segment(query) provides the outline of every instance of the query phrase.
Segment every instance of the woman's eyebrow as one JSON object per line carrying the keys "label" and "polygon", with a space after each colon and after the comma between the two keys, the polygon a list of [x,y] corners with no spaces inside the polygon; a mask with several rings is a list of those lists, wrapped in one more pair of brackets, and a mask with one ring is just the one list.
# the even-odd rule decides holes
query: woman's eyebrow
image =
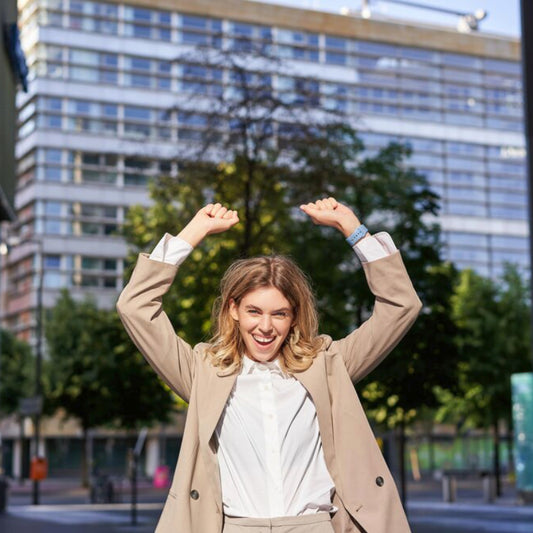
{"label": "woman's eyebrow", "polygon": [[[247,304],[245,307],[245,309],[252,309],[256,310],[263,311],[261,308],[251,304]],[[282,308],[273,310],[272,312],[280,312],[284,311],[287,312],[291,312],[293,311],[289,308],[285,307]]]}

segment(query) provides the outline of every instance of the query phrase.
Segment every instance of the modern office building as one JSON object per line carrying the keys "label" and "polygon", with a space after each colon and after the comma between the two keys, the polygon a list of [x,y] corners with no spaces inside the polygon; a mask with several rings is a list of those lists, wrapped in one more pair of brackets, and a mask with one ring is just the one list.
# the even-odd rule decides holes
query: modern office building
{"label": "modern office building", "polygon": [[[287,100],[296,99],[302,86],[314,88],[316,105],[340,111],[358,128],[369,150],[374,150],[392,140],[409,140],[414,151],[411,163],[426,174],[433,188],[442,196],[441,221],[447,256],[460,267],[472,267],[482,274],[496,277],[507,260],[529,268],[525,152],[518,40],[480,33],[463,34],[452,28],[299,9],[244,0],[132,0],[126,1],[18,0],[21,37],[30,70],[28,93],[19,93],[16,204],[21,242],[8,256],[2,322],[21,337],[33,341],[39,272],[44,270],[43,305],[52,306],[61,287],[67,287],[75,296],[90,292],[102,306],[112,306],[121,288],[126,245],[117,232],[130,204],[149,204],[146,185],[152,176],[178,173],[175,159],[179,146],[199,140],[207,125],[203,113],[183,114],[175,106],[192,92],[208,97],[230,88],[233,76],[227,71],[175,60],[198,45],[215,48],[228,47],[244,39],[267,42],[290,68],[262,79]],[[76,430],[56,428],[48,432],[47,448],[54,450],[65,434],[74,435]],[[151,442],[152,464],[157,464],[157,445]]]}
{"label": "modern office building", "polygon": [[102,306],[111,306],[121,286],[125,243],[116,233],[130,204],[148,202],[146,186],[151,176],[175,172],[176,146],[198,138],[205,123],[201,115],[183,115],[174,109],[178,97],[190,91],[215,92],[231,84],[231,76],[222,70],[195,67],[174,61],[180,54],[198,44],[216,47],[230,46],[236,37],[271,42],[294,74],[268,77],[273,89],[290,98],[304,79],[314,81],[320,105],[347,113],[371,150],[393,139],[407,139],[413,146],[412,164],[427,175],[434,189],[442,195],[442,224],[448,257],[460,267],[472,267],[482,274],[494,276],[501,271],[503,261],[512,261],[528,267],[528,234],[519,40],[480,33],[462,34],[454,28],[428,26],[401,21],[368,19],[241,0],[188,2],[184,0],[81,1],[77,0],[19,0],[21,35],[30,70],[29,93],[19,95],[18,184],[16,201],[22,240],[34,241],[18,247],[9,258],[8,302],[3,322],[22,337],[29,338],[34,316],[36,271],[44,267],[44,306],[52,305],[61,286],[75,293],[91,292]]}

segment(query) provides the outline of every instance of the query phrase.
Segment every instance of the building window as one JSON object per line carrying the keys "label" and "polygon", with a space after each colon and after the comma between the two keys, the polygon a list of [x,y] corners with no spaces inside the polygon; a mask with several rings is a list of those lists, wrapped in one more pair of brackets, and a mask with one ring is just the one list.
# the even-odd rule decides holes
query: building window
{"label": "building window", "polygon": [[222,21],[218,19],[213,19],[204,17],[188,15],[181,15],[179,22],[180,28],[179,41],[184,44],[210,46],[216,48],[220,48],[222,44],[221,34],[222,32]]}
{"label": "building window", "polygon": [[45,255],[44,258],[43,265],[45,269],[59,269],[61,265],[61,256],[59,255]]}

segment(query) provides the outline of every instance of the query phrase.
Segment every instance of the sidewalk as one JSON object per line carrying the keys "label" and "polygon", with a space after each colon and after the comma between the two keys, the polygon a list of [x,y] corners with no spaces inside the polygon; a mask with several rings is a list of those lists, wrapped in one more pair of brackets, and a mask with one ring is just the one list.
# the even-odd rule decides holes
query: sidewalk
{"label": "sidewalk", "polygon": [[[90,493],[89,488],[82,487],[80,478],[50,478],[39,483],[40,505],[75,505],[90,504]],[[8,506],[32,505],[33,481],[25,480],[22,484],[15,480],[9,480],[8,499]],[[137,481],[137,500],[141,503],[158,503],[163,504],[167,491],[166,489],[155,489],[150,479],[142,478]],[[118,504],[131,502],[131,484],[126,478],[113,478],[116,500]]]}
{"label": "sidewalk", "polygon": [[[520,502],[515,486],[505,478],[502,479],[502,496],[496,499],[495,503],[485,503],[483,495],[483,483],[481,478],[474,479],[457,479],[457,491],[455,504],[460,505],[468,504],[473,505],[480,505],[488,507],[496,505],[501,505],[509,507],[524,506]],[[434,479],[424,479],[419,481],[410,480],[407,484],[407,501],[428,503],[430,502],[443,503],[442,481]]]}
{"label": "sidewalk", "polygon": [[[503,495],[492,504],[483,501],[482,479],[457,480],[457,498],[455,503],[446,505],[481,505],[487,507],[502,505],[508,507],[528,507],[533,509],[533,505],[525,506],[520,503],[515,486],[504,479],[502,485]],[[53,478],[47,479],[40,483],[40,492],[42,503],[47,504],[46,500],[53,497],[54,502],[61,499],[79,503],[89,502],[89,490],[81,486],[81,481],[77,478]],[[431,502],[439,504],[443,503],[441,481],[433,479],[424,479],[420,481],[409,480],[407,486],[407,501],[419,504],[427,504]],[[137,481],[138,501],[145,502],[164,501],[167,490],[154,488],[150,479],[142,478]],[[9,497],[23,504],[23,499],[28,498],[26,505],[30,503],[34,484],[28,479],[22,484],[15,480],[9,480]],[[129,480],[122,478],[114,487],[121,497],[121,502],[128,502],[131,488]],[[117,478],[113,478],[116,483]]]}

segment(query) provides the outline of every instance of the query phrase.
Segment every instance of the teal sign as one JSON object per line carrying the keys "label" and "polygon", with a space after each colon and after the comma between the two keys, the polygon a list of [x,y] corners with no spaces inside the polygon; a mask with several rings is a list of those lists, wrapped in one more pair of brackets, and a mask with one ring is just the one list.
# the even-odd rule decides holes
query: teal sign
{"label": "teal sign", "polygon": [[512,409],[514,432],[516,475],[516,484],[517,490],[522,491],[533,492],[533,373],[520,373],[511,376],[512,398]]}

